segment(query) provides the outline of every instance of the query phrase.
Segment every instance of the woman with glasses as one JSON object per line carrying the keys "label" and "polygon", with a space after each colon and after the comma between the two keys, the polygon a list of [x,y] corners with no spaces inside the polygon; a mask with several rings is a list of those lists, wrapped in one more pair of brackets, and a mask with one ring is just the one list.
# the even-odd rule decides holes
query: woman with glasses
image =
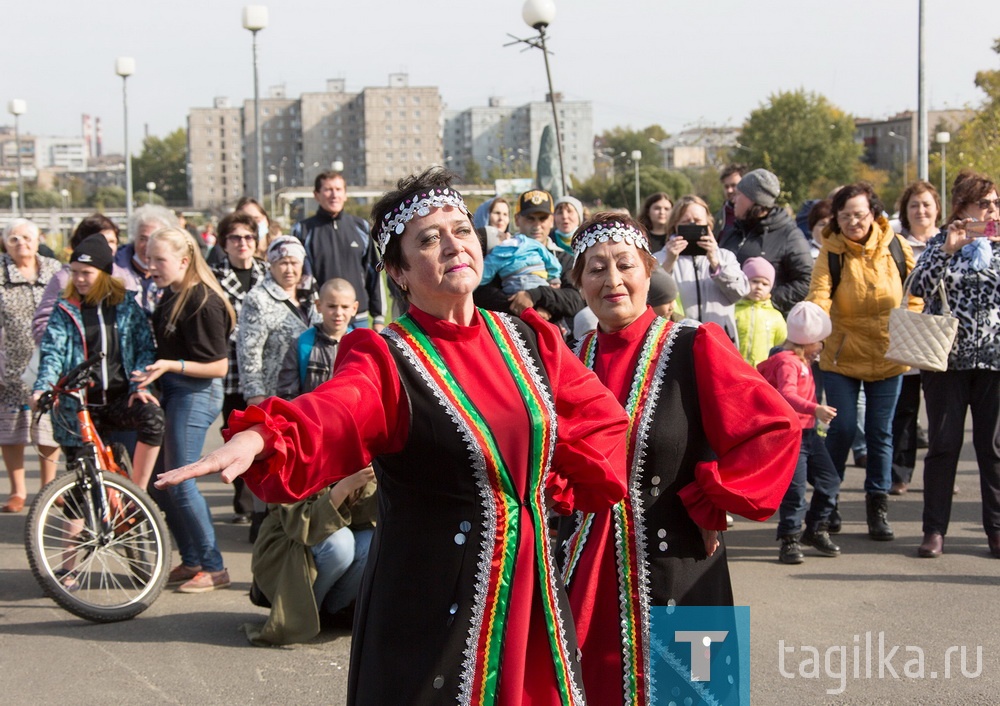
{"label": "woman with glasses", "polygon": [[[251,214],[235,211],[222,219],[218,226],[218,243],[223,249],[225,256],[212,270],[235,312],[238,321],[246,296],[264,280],[267,270],[266,264],[255,257],[258,235],[257,222]],[[238,326],[229,336],[228,346],[229,368],[223,380],[222,432],[228,428],[227,421],[232,411],[246,409],[246,403],[240,391],[240,376],[237,355]],[[234,482],[234,524],[248,524],[253,512],[253,496],[243,483],[242,478]]]}
{"label": "woman with glasses", "polygon": [[[818,304],[832,319],[832,330],[820,358],[827,404],[839,411],[830,426],[825,444],[843,481],[846,462],[856,430],[858,395],[863,386],[867,401],[863,427],[868,451],[865,483],[867,524],[870,538],[882,541],[895,539],[888,521],[888,493],[891,487],[892,423],[902,375],[909,368],[886,360],[889,312],[902,302],[905,274],[913,269],[914,259],[910,245],[892,230],[884,216],[882,204],[869,184],[862,182],[842,187],[832,198],[832,219],[822,234],[822,246],[813,271],[808,300]],[[923,302],[912,296],[908,308],[921,312]]]}
{"label": "woman with glasses", "polygon": [[997,226],[1000,219],[1000,201],[995,183],[984,175],[964,170],[956,179],[952,191],[952,210],[946,229],[930,240],[913,273],[911,291],[924,297],[928,313],[942,314],[941,284],[959,328],[944,372],[922,371],[921,376],[929,425],[929,446],[924,469],[923,540],[918,550],[919,557],[934,558],[943,552],[943,538],[948,529],[956,470],[963,442],[966,413],[971,408],[973,423],[973,443],[980,472],[983,524],[992,557],[1000,558],[1000,237]]}

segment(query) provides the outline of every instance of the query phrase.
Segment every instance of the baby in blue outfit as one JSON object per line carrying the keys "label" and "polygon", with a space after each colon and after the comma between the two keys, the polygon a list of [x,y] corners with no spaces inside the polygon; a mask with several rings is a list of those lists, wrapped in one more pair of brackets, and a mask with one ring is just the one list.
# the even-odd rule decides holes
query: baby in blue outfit
{"label": "baby in blue outfit", "polygon": [[482,283],[489,282],[499,275],[502,281],[502,291],[509,295],[543,286],[559,287],[562,268],[556,257],[539,242],[522,234],[518,234],[502,241],[485,256]]}

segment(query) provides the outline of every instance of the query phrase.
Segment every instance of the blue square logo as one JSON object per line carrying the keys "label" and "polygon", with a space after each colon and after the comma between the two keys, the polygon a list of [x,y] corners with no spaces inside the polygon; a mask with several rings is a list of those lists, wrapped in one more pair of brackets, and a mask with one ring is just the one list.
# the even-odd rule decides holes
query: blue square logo
{"label": "blue square logo", "polygon": [[718,706],[750,706],[750,607],[678,606],[656,606],[651,609],[650,632],[650,661],[653,703],[663,706],[695,706],[699,704]]}

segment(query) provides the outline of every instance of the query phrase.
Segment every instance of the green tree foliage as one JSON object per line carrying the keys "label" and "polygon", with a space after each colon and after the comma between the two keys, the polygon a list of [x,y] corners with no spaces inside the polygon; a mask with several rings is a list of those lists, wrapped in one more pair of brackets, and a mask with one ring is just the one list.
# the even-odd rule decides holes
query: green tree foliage
{"label": "green tree foliage", "polygon": [[617,127],[603,132],[598,138],[598,142],[602,147],[605,153],[614,159],[616,170],[631,168],[631,154],[633,150],[639,150],[643,155],[642,159],[659,167],[662,163],[662,154],[660,148],[650,142],[651,139],[659,142],[665,139],[670,135],[660,126],[655,124],[637,131],[627,128]]}
{"label": "green tree foliage", "polygon": [[[976,115],[961,126],[946,149],[947,163],[947,177],[949,188],[955,177],[962,168],[970,168],[996,178],[1000,173],[1000,70],[983,70],[976,73],[975,83],[986,95],[986,99]],[[931,160],[930,171],[933,182],[937,182],[933,175],[940,174],[940,156]],[[993,51],[1000,55],[1000,38],[993,43]]]}
{"label": "green tree foliage", "polygon": [[463,177],[463,183],[468,184],[479,184],[483,181],[482,166],[475,160],[471,158],[466,162]]}
{"label": "green tree foliage", "polygon": [[156,182],[156,195],[171,205],[182,205],[188,202],[186,168],[186,132],[182,127],[162,139],[154,136],[144,139],[142,154],[133,159],[133,189],[137,202],[145,203],[145,194],[147,182]]}
{"label": "green tree foliage", "polygon": [[[632,211],[635,205],[635,178],[634,167],[629,166],[623,171],[618,171],[616,179],[608,180],[596,175],[583,182],[574,182],[572,193],[587,204],[610,208],[627,208]],[[672,171],[653,165],[641,165],[639,170],[640,200],[655,192],[666,192],[675,199],[681,195],[692,193],[692,182],[683,172]]]}
{"label": "green tree foliage", "polygon": [[126,204],[126,193],[123,188],[116,186],[102,186],[97,189],[90,204],[98,211],[115,208],[124,208]]}
{"label": "green tree foliage", "polygon": [[743,125],[739,138],[742,148],[731,157],[755,167],[765,167],[778,176],[789,203],[795,208],[805,199],[825,196],[822,190],[827,183],[847,183],[852,177],[863,148],[854,141],[854,119],[828,102],[826,97],[800,89],[792,92],[781,92],[770,96],[766,104],[753,111]]}

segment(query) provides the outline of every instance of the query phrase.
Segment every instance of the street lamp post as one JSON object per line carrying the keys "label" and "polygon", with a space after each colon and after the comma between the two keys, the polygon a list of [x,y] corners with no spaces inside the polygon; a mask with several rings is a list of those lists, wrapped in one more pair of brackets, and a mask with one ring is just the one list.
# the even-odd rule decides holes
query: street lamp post
{"label": "street lamp post", "polygon": [[64,211],[68,210],[70,191],[64,188],[60,190],[60,194],[62,198],[62,207]]}
{"label": "street lamp post", "polygon": [[270,212],[273,216],[275,213],[275,185],[278,180],[278,175],[272,173],[268,175],[268,181],[270,185]]}
{"label": "street lamp post", "polygon": [[537,37],[526,39],[521,39],[514,37],[516,43],[524,43],[536,48],[541,49],[543,54],[549,91],[549,98],[552,108],[560,172],[560,184],[562,188],[563,195],[568,194],[567,181],[565,169],[560,123],[556,103],[556,94],[554,90],[546,45],[546,30],[555,18],[556,9],[553,0],[527,0],[522,9],[522,17],[525,22],[539,33]]}
{"label": "street lamp post", "polygon": [[260,120],[259,99],[258,59],[257,46],[257,32],[265,28],[268,23],[268,11],[266,6],[258,5],[249,5],[244,7],[242,18],[243,26],[252,33],[253,70],[254,82],[254,119],[256,162],[256,197],[259,199],[263,197],[263,172],[262,137]]}
{"label": "street lamp post", "polygon": [[899,135],[893,131],[889,131],[887,136],[902,141],[903,145],[903,185],[906,185],[908,178],[909,145],[906,137]]}
{"label": "street lamp post", "polygon": [[642,157],[642,152],[639,150],[633,150],[631,153],[631,158],[634,164],[635,182],[635,209],[634,213],[636,218],[638,218],[640,207],[640,192],[639,169],[639,162]]}
{"label": "street lamp post", "polygon": [[[132,166],[130,152],[128,130],[127,78],[135,72],[135,60],[130,57],[118,57],[116,61],[115,72],[123,81],[122,87],[123,103],[123,128],[124,140],[126,203],[126,222],[131,224],[133,205]],[[134,233],[128,236],[135,238]]]}
{"label": "street lamp post", "polygon": [[15,138],[15,148],[17,156],[17,175],[18,187],[19,201],[19,208],[11,210],[16,210],[20,215],[24,210],[24,191],[21,148],[19,136],[19,116],[26,112],[26,102],[21,99],[14,99],[9,102],[8,110],[14,116]]}
{"label": "street lamp post", "polygon": [[946,131],[936,132],[935,140],[941,147],[941,167],[940,184],[941,182],[940,196],[942,211],[947,212],[946,208],[947,198],[946,167],[946,147],[950,140],[950,133]]}
{"label": "street lamp post", "polygon": [[156,188],[156,183],[152,181],[146,183],[148,198],[147,203],[152,204],[153,193]]}
{"label": "street lamp post", "polygon": [[18,210],[17,207],[19,195],[19,191],[13,191],[10,193],[11,203],[11,208],[12,214],[16,215]]}

